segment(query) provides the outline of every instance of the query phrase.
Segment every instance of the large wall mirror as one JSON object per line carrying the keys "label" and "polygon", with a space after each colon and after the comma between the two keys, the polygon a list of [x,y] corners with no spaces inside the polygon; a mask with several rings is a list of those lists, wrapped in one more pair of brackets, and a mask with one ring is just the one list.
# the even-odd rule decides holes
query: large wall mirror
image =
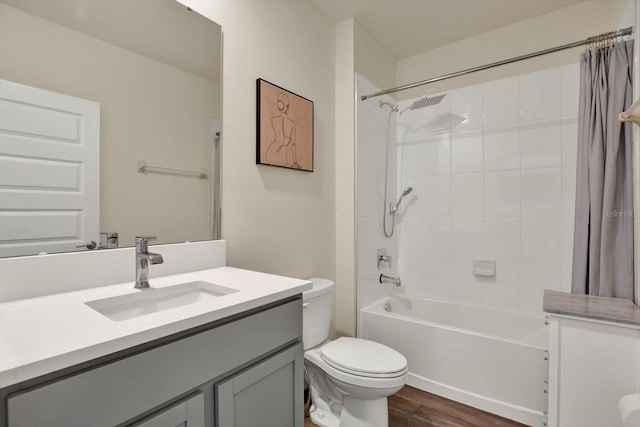
{"label": "large wall mirror", "polygon": [[216,187],[220,158],[217,146],[220,129],[221,97],[221,27],[174,0],[0,0],[0,231],[0,257],[133,246],[135,234],[157,236],[154,244],[206,240],[219,236],[219,208],[216,204]]}

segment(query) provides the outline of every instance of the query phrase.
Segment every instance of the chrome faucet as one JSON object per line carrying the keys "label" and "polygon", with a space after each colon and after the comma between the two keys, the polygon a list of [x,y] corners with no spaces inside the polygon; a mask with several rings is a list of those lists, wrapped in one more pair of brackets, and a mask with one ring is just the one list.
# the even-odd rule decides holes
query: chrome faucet
{"label": "chrome faucet", "polygon": [[401,283],[401,279],[398,277],[393,277],[382,274],[380,274],[379,279],[379,283],[383,284],[384,283],[389,283],[393,284],[398,287],[402,285]]}
{"label": "chrome faucet", "polygon": [[150,287],[148,279],[149,269],[149,264],[159,264],[163,263],[163,259],[162,255],[148,252],[148,239],[155,239],[155,237],[149,236],[135,236],[136,248],[136,282],[134,287],[138,289],[144,289]]}

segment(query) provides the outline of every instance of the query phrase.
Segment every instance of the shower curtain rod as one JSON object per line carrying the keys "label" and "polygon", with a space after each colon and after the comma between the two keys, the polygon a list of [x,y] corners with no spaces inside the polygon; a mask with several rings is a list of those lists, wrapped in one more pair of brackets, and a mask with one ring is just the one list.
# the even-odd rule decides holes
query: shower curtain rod
{"label": "shower curtain rod", "polygon": [[633,26],[620,30],[593,36],[583,40],[551,48],[500,61],[472,68],[409,84],[381,91],[372,94],[360,96],[362,101],[370,98],[413,88],[432,83],[496,67],[540,56],[593,43],[597,43],[632,34]]}

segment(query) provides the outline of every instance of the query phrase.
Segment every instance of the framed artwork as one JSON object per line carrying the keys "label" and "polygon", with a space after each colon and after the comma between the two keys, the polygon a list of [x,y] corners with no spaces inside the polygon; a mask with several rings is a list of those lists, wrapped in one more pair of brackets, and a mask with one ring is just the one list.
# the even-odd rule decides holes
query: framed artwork
{"label": "framed artwork", "polygon": [[255,163],[313,172],[313,118],[314,102],[262,79],[257,79],[257,156]]}

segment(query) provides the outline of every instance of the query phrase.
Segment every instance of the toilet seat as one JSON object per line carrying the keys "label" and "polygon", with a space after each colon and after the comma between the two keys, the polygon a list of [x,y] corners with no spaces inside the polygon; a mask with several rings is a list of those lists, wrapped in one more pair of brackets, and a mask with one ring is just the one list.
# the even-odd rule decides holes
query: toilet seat
{"label": "toilet seat", "polygon": [[384,345],[371,341],[357,338],[343,337],[321,346],[319,350],[322,360],[331,367],[345,373],[368,378],[396,378],[404,375],[407,371],[407,359],[398,352]]}
{"label": "toilet seat", "polygon": [[354,374],[347,372],[343,369],[339,369],[328,363],[322,357],[320,348],[315,348],[305,352],[304,355],[305,360],[312,363],[325,372],[332,381],[336,381],[354,386],[361,387],[365,389],[389,389],[403,386],[407,382],[408,370],[400,372],[395,376],[391,377],[383,377],[363,376],[362,373],[358,374]]}

